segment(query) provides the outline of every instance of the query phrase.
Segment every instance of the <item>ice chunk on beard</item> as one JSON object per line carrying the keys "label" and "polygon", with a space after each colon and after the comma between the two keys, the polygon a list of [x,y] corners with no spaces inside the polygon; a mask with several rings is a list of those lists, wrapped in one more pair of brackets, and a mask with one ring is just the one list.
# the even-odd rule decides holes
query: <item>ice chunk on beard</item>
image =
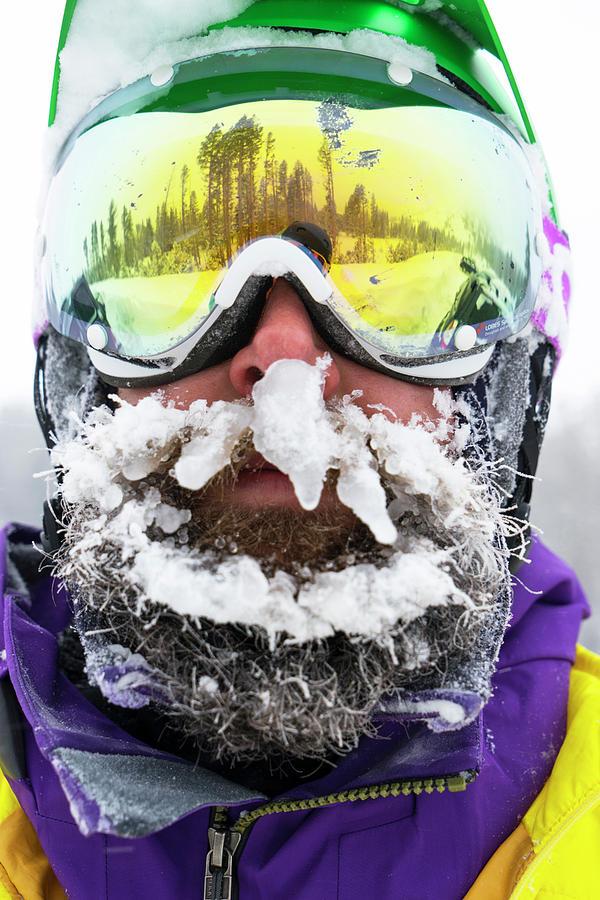
{"label": "ice chunk on beard", "polygon": [[322,394],[324,377],[323,366],[311,366],[300,360],[276,361],[253,389],[253,407],[213,407],[215,414],[213,421],[207,421],[205,432],[192,439],[182,450],[181,456],[174,468],[175,477],[184,488],[198,490],[227,463],[234,444],[246,428],[251,428],[255,448],[262,456],[290,478],[300,505],[310,511],[318,506],[327,472],[338,471],[337,492],[340,500],[368,526],[378,543],[392,544],[398,535],[386,510],[386,495],[375,468],[375,461],[364,441],[364,421],[361,429],[346,427],[339,430],[333,427]]}
{"label": "ice chunk on beard", "polygon": [[[502,579],[503,568],[493,541],[501,518],[484,480],[474,474],[425,427],[390,421],[381,411],[369,417],[347,397],[338,408],[327,408],[321,398],[320,371],[288,364],[274,371],[266,402],[208,405],[200,400],[188,411],[162,408],[159,399],[148,398],[138,405],[95,414],[78,442],[55,452],[65,467],[63,485],[70,512],[64,556],[57,567],[75,596],[85,641],[91,632],[115,629],[111,639],[145,655],[170,710],[184,730],[208,743],[217,756],[256,758],[278,747],[298,756],[348,750],[369,727],[369,718],[381,694],[410,684],[412,676],[437,664],[452,641],[477,641],[477,614],[489,607]],[[237,430],[255,425],[262,454],[271,456],[313,495],[331,466],[342,479],[342,463],[363,454],[365,468],[376,476],[385,512],[398,534],[392,546],[373,543],[373,556],[337,569],[309,569],[294,576],[280,569],[267,576],[260,562],[243,553],[188,547],[180,537],[187,526],[185,514],[170,538],[165,533],[178,524],[159,488],[166,467],[175,473],[182,459],[193,477],[195,457],[201,458],[201,483],[238,448]],[[318,420],[313,431],[317,475],[307,470],[295,447],[306,445],[306,417],[309,404]],[[301,433],[290,413],[289,392],[279,378],[291,370],[292,386],[306,374],[313,384],[298,384]],[[435,629],[420,626],[431,611],[437,615]],[[219,685],[208,697],[202,677]],[[273,396],[286,405],[280,417]],[[167,446],[156,439],[157,421]],[[278,418],[288,419],[281,437]],[[147,689],[139,703],[149,702]],[[144,470],[144,479],[130,477]]]}

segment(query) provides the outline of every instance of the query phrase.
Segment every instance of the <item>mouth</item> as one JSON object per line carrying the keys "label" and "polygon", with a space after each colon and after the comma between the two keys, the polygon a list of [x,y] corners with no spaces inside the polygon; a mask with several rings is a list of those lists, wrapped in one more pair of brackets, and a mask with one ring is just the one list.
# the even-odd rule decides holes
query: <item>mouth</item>
{"label": "mouth", "polygon": [[233,491],[236,502],[255,508],[271,505],[278,506],[300,508],[293,485],[288,477],[260,454],[254,453],[239,472],[233,486]]}
{"label": "mouth", "polygon": [[247,472],[256,473],[266,471],[273,471],[282,473],[271,463],[258,453],[254,453],[247,461],[240,471],[240,474]]}
{"label": "mouth", "polygon": [[[251,509],[259,509],[270,506],[305,512],[298,499],[292,482],[288,476],[258,453],[253,453],[238,473],[232,487],[233,501]],[[333,486],[326,480],[323,485],[320,501],[317,508],[322,510],[329,507],[339,505],[339,500]]]}

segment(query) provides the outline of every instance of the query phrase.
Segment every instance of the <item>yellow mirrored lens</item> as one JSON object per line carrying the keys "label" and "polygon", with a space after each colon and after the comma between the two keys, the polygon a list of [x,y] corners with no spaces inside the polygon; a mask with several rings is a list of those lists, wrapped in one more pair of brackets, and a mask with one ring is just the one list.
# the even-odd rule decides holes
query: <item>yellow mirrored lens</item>
{"label": "yellow mirrored lens", "polygon": [[331,273],[336,286],[366,325],[383,332],[409,336],[433,333],[447,311],[447,296],[456,294],[464,278],[460,268],[460,255],[449,251],[417,254],[401,262],[391,263],[382,261],[379,266],[369,263],[352,263],[334,266]]}
{"label": "yellow mirrored lens", "polygon": [[[335,307],[340,318],[374,344],[400,355],[443,350],[437,336],[463,322],[488,331],[500,317],[512,329],[529,316],[521,307],[528,289],[531,201],[523,154],[512,137],[490,122],[456,110],[434,107],[352,109],[337,103],[288,100],[254,102],[196,114],[150,113],[104,122],[81,136],[54,182],[49,208],[52,236],[50,262],[56,321],[105,321],[114,336],[117,351],[134,357],[163,353],[192,335],[209,314],[214,279],[241,246],[260,235],[279,233],[295,220],[311,221],[326,230],[334,246],[330,276],[336,288]],[[95,300],[82,311],[72,299],[73,286],[83,275]]]}
{"label": "yellow mirrored lens", "polygon": [[119,335],[120,349],[124,354],[138,356],[141,344],[146,355],[164,352],[164,334],[178,335],[190,333],[200,326],[209,313],[213,288],[219,273],[213,270],[201,272],[110,278],[90,284],[98,305],[103,306],[107,321],[114,333]]}

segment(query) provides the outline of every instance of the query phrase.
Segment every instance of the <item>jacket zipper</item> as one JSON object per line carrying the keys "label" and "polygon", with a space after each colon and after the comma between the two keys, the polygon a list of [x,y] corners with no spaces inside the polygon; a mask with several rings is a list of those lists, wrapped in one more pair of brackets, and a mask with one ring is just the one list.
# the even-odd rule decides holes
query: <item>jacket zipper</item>
{"label": "jacket zipper", "polygon": [[207,854],[204,887],[204,900],[235,900],[237,893],[235,876],[240,854],[252,828],[260,818],[272,814],[315,809],[339,803],[393,796],[449,791],[456,792],[465,790],[467,784],[475,778],[476,770],[468,770],[454,775],[389,782],[308,799],[286,799],[271,801],[257,808],[241,814],[238,820],[230,827],[228,821],[228,807],[216,807],[211,817],[208,832],[209,849]]}
{"label": "jacket zipper", "polygon": [[238,832],[228,828],[227,815],[227,807],[216,807],[211,817],[211,823],[208,830],[208,837],[209,849],[207,854],[204,884],[204,900],[232,900],[233,892],[233,862],[236,851],[242,839],[242,835]]}

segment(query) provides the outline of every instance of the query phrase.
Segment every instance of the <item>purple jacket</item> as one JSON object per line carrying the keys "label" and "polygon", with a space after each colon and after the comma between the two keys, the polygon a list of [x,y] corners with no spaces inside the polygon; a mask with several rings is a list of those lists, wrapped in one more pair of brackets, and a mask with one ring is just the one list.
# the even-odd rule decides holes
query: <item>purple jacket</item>
{"label": "purple jacket", "polygon": [[[15,697],[24,715],[25,774],[4,761],[15,794],[36,829],[43,848],[68,897],[77,900],[161,900],[227,896],[226,889],[243,900],[355,900],[373,897],[383,900],[455,900],[462,899],[490,856],[518,823],[547,778],[564,735],[569,677],[581,617],[588,607],[573,572],[537,541],[514,589],[513,615],[494,678],[494,695],[476,721],[460,731],[439,733],[392,715],[382,728],[387,740],[366,739],[331,772],[272,801],[265,816],[240,818],[240,814],[263,808],[268,799],[208,770],[200,769],[134,739],[92,706],[57,668],[57,636],[69,623],[70,613],[63,589],[49,577],[27,584],[27,565],[18,562],[38,533],[12,525],[1,534],[0,571],[2,586],[0,641],[0,701],[10,704]],[[464,791],[456,773],[479,773]],[[228,847],[235,847],[230,883],[227,878]],[[213,850],[205,882],[210,829]],[[9,545],[15,564],[6,561]]]}

